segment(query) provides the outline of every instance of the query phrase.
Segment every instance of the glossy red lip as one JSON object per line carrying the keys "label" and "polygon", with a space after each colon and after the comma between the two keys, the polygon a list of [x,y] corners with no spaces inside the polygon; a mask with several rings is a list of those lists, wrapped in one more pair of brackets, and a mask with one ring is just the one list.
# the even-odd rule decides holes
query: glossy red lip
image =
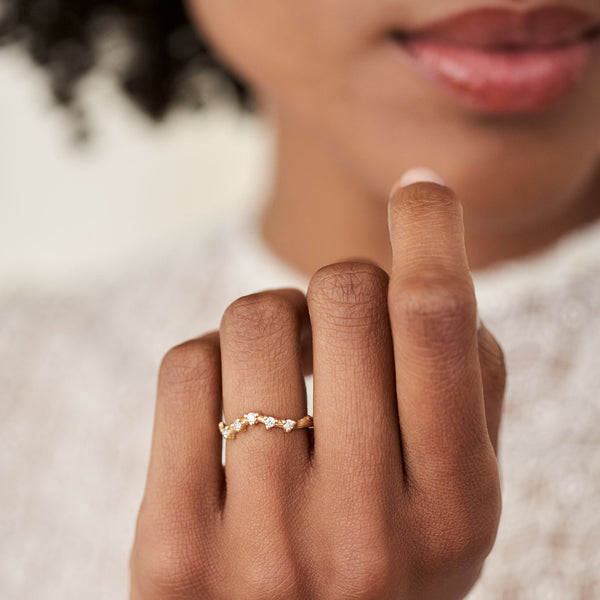
{"label": "glossy red lip", "polygon": [[414,30],[396,32],[409,38],[434,37],[439,40],[486,48],[500,48],[505,49],[513,47],[559,45],[600,33],[600,16],[594,16],[577,9],[557,6],[543,6],[527,12],[518,11],[502,8],[486,8],[462,12]]}

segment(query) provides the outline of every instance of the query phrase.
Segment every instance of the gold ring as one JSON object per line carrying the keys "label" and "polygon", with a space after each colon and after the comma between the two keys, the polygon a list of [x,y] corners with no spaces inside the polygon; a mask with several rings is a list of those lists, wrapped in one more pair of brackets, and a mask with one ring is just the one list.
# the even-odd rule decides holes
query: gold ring
{"label": "gold ring", "polygon": [[280,419],[257,412],[249,412],[242,417],[237,419],[228,426],[222,420],[218,426],[223,438],[227,440],[231,439],[235,439],[238,433],[242,432],[260,423],[264,424],[267,429],[279,428],[288,433],[296,429],[309,428],[313,427],[313,420],[312,416],[308,415],[298,420],[286,419]]}

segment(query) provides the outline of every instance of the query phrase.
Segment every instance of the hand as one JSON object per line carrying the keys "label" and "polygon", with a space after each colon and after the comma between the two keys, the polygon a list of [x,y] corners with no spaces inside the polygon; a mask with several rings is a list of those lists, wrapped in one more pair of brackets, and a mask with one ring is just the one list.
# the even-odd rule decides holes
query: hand
{"label": "hand", "polygon": [[[450,600],[464,597],[475,581],[495,539],[501,503],[495,450],[505,378],[501,349],[484,326],[477,330],[476,303],[465,251],[461,206],[448,188],[432,183],[418,183],[396,191],[390,205],[390,227],[394,258],[391,276],[372,264],[346,263],[324,267],[313,276],[306,296],[295,290],[268,291],[239,299],[226,310],[219,332],[186,343],[167,353],[160,370],[153,442],[146,492],[140,510],[131,563],[131,599],[371,599]],[[225,470],[221,464],[221,437],[217,427],[223,408],[227,424],[251,410],[294,420],[307,414],[303,373],[310,369],[314,363],[314,434],[305,429],[289,432],[256,426],[227,442]]]}

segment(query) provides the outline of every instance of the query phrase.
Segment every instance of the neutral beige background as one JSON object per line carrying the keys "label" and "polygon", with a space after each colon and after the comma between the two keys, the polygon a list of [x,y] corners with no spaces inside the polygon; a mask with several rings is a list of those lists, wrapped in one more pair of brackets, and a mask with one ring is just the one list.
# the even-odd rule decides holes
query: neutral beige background
{"label": "neutral beige background", "polygon": [[87,107],[94,137],[86,147],[72,145],[72,126],[64,112],[53,105],[44,76],[16,49],[2,49],[0,59],[0,294],[16,290],[63,289],[113,277],[133,262],[163,250],[182,238],[199,235],[262,196],[267,178],[271,143],[261,123],[225,105],[208,111],[177,113],[165,125],[153,126],[116,92],[114,84],[102,73],[89,78],[84,84],[83,103]]}

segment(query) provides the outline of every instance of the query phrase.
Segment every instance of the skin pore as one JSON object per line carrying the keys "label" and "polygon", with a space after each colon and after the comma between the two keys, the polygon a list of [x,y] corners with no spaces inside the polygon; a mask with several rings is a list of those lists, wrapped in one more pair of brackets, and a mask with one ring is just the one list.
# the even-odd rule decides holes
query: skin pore
{"label": "skin pore", "polygon": [[[471,269],[481,269],[500,261],[539,251],[573,229],[600,217],[600,60],[595,60],[579,86],[562,103],[537,114],[494,115],[479,113],[448,97],[402,62],[385,36],[394,27],[414,28],[447,15],[458,7],[449,0],[378,0],[320,0],[271,2],[264,0],[189,0],[190,12],[219,55],[250,83],[260,99],[261,110],[272,126],[276,142],[276,160],[273,184],[263,222],[263,236],[278,255],[308,275],[323,265],[350,258],[368,258],[389,271],[391,256],[387,234],[386,204],[390,187],[406,169],[422,165],[436,170],[456,193],[464,207],[465,235]],[[575,5],[600,15],[596,0],[577,2],[562,1],[561,6]],[[527,10],[533,2],[484,3]],[[462,2],[460,9],[480,7],[484,2]]]}

